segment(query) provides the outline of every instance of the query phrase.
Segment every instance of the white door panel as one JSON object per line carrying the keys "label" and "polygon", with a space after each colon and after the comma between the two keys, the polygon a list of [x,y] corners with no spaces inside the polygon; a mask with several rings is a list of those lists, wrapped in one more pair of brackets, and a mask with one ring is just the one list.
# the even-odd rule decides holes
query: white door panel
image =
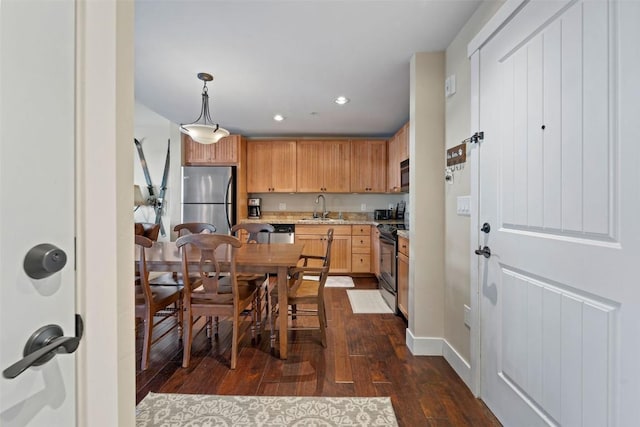
{"label": "white door panel", "polygon": [[[25,344],[30,335],[44,325],[55,324],[62,328],[65,336],[75,336],[74,205],[74,81],[75,10],[73,1],[13,1],[1,0],[0,6],[0,189],[2,208],[0,216],[0,332],[2,343],[0,350],[0,369],[4,370],[22,358]],[[59,354],[46,364],[28,369],[14,379],[0,378],[0,426],[75,425],[75,354]],[[33,279],[26,275],[23,265],[25,256],[31,248],[42,243],[54,244],[67,254],[67,263],[63,269],[47,278]]]}
{"label": "white door panel", "polygon": [[640,75],[640,56],[631,40],[640,40],[636,18],[640,18],[640,2],[569,1],[565,2],[530,1],[480,51],[480,128],[485,134],[479,150],[480,168],[479,223],[491,223],[491,233],[480,236],[481,244],[491,247],[491,257],[480,262],[481,358],[481,396],[505,425],[630,425],[638,419],[639,407],[626,396],[640,396],[638,326],[640,322],[640,293],[636,285],[640,247],[640,230],[634,215],[640,208],[637,135],[640,92],[632,76]]}

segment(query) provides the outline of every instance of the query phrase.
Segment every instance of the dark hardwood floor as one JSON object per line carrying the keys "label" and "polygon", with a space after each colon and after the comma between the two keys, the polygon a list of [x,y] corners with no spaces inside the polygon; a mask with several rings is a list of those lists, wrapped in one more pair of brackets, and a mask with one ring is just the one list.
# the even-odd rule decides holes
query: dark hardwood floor
{"label": "dark hardwood floor", "polygon": [[[239,351],[237,370],[229,370],[230,345],[230,329],[227,322],[221,322],[219,338],[211,342],[207,340],[204,330],[195,336],[190,368],[182,368],[182,343],[178,340],[176,327],[152,346],[150,369],[140,372],[141,332],[137,341],[137,403],[149,392],[237,395],[358,396],[390,396],[400,426],[500,426],[499,422],[481,401],[474,397],[443,357],[412,356],[405,344],[406,323],[403,318],[388,314],[352,314],[345,288],[326,288],[328,325],[326,349],[321,346],[318,331],[291,331],[289,337],[289,358],[283,361],[271,354],[268,330],[264,331],[258,343],[253,345],[248,333]],[[373,278],[354,278],[357,289],[376,288],[376,283]],[[159,336],[172,325],[165,322],[154,330],[154,336]],[[316,318],[305,318],[308,323]]]}

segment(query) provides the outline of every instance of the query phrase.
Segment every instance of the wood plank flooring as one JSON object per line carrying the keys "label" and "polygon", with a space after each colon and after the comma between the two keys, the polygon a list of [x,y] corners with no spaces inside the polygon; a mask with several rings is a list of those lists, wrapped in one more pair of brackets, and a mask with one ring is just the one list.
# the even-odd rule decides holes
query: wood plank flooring
{"label": "wood plank flooring", "polygon": [[[268,329],[264,331],[258,343],[252,344],[248,333],[240,348],[236,371],[229,370],[230,344],[230,329],[225,321],[221,322],[219,338],[209,342],[203,329],[194,339],[190,368],[182,368],[182,343],[178,340],[175,328],[152,346],[150,368],[140,372],[141,344],[141,331],[136,343],[137,355],[137,403],[149,392],[236,395],[360,396],[390,396],[400,426],[500,426],[499,422],[480,400],[474,398],[468,389],[442,357],[412,356],[405,344],[406,323],[402,318],[389,314],[353,314],[344,288],[327,288],[325,292],[328,318],[327,348],[321,347],[318,331],[289,331],[289,359],[282,361],[270,353]],[[377,284],[373,278],[354,278],[357,290],[375,288]],[[172,325],[166,322],[154,331],[154,335],[159,336]],[[315,318],[300,318],[301,322],[317,322]]]}

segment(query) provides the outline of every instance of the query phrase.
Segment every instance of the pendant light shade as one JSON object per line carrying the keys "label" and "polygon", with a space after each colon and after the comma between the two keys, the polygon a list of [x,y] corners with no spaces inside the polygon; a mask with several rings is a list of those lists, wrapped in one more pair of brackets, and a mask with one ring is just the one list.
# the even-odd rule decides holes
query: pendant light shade
{"label": "pendant light shade", "polygon": [[226,129],[222,128],[211,119],[209,109],[209,101],[207,83],[213,80],[213,76],[206,73],[200,73],[196,76],[204,82],[202,94],[202,103],[200,116],[192,123],[188,124],[184,124],[180,126],[180,131],[185,134],[189,135],[193,141],[203,144],[209,144],[216,143],[222,138],[230,135]]}

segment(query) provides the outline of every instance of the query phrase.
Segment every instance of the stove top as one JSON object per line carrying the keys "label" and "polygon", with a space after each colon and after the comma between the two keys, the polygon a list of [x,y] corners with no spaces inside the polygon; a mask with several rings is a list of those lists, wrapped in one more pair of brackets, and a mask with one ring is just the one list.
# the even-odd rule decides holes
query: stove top
{"label": "stove top", "polygon": [[397,230],[409,230],[408,225],[403,222],[399,222],[397,223],[385,223],[377,225],[378,230],[379,229],[380,233],[387,236],[391,236],[395,239],[397,236]]}

